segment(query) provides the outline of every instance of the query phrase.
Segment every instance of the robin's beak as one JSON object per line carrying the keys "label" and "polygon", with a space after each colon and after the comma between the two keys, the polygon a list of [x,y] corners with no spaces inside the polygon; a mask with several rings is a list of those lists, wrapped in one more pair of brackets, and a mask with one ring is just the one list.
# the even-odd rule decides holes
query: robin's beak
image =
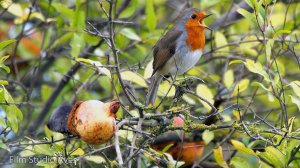
{"label": "robin's beak", "polygon": [[[213,14],[207,14],[201,19],[204,19],[212,15]],[[209,31],[214,31],[212,29],[205,25],[204,26],[205,28],[211,30]]]}

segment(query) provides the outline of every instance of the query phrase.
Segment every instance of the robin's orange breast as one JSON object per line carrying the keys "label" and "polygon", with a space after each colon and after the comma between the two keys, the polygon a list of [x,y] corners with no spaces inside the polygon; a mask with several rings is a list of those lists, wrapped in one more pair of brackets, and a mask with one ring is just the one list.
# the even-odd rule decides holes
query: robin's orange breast
{"label": "robin's orange breast", "polygon": [[186,44],[189,46],[192,51],[200,49],[203,50],[205,46],[205,37],[204,28],[200,27],[192,26],[191,27],[186,24],[186,28],[188,37],[187,36]]}

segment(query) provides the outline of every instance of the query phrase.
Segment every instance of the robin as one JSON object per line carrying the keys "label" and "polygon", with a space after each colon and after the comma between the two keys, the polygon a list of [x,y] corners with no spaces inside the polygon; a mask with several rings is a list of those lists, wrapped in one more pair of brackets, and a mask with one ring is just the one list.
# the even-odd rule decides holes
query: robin
{"label": "robin", "polygon": [[[185,161],[184,166],[187,167],[193,165],[193,163],[201,157],[204,149],[204,143],[199,135],[200,134],[195,134],[191,137],[186,137],[183,131],[169,131],[159,136],[150,144],[151,148],[156,149],[154,150],[160,151],[167,149],[166,153],[170,154],[173,158],[174,159],[180,161]],[[184,122],[183,118],[179,116],[180,117],[174,117],[173,120],[173,125],[178,127],[182,127],[184,123]]]}
{"label": "robin", "polygon": [[113,100],[110,102],[104,103],[100,101],[96,100],[87,100],[89,101],[77,102],[74,106],[68,105],[63,105],[57,108],[50,118],[47,124],[48,128],[54,131],[71,135],[77,136],[84,141],[89,144],[100,144],[104,143],[108,141],[113,137],[115,130],[115,115],[118,110],[120,106],[120,102],[117,100]]}
{"label": "robin", "polygon": [[194,8],[188,8],[181,13],[178,18],[173,27],[157,42],[153,48],[153,54],[154,58],[153,63],[153,72],[151,76],[151,83],[149,87],[149,91],[146,98],[146,104],[153,104],[155,100],[158,88],[158,86],[163,78],[176,75],[180,75],[184,73],[194,66],[200,58],[202,54],[203,50],[205,46],[205,29],[211,29],[205,25],[204,21],[207,17],[211,15],[204,12],[198,9]]}

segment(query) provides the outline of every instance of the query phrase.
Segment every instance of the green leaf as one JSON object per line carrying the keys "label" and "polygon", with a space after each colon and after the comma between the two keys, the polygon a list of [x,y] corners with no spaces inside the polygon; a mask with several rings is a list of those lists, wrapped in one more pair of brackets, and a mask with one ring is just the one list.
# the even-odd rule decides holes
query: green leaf
{"label": "green leaf", "polygon": [[217,162],[217,164],[224,168],[229,168],[229,167],[226,162],[223,155],[222,147],[220,146],[217,147],[219,148],[213,149],[215,161]]}
{"label": "green leaf", "polygon": [[30,157],[36,155],[36,153],[32,151],[33,149],[33,147],[31,146],[27,146],[26,148],[22,150],[19,154],[20,157]]}
{"label": "green leaf", "polygon": [[288,143],[287,144],[287,145],[284,149],[286,157],[286,160],[289,161],[291,157],[292,152],[299,144],[300,146],[300,144],[299,140],[294,139],[290,139]]}
{"label": "green leaf", "polygon": [[[228,44],[227,40],[223,33],[222,33],[218,31],[215,34],[215,39],[216,47],[218,52],[215,54],[224,56],[224,54],[227,55],[229,54],[229,46],[227,46]],[[227,47],[224,47],[225,46]]]}
{"label": "green leaf", "polygon": [[54,153],[51,149],[50,145],[46,144],[41,144],[37,145],[34,145],[33,147],[33,151],[38,154],[46,155],[50,156],[54,156]]}
{"label": "green leaf", "polygon": [[[50,139],[56,140],[63,139],[64,137],[64,135],[62,133],[56,132],[53,131],[48,128],[46,124],[44,127],[44,131],[47,138]],[[64,149],[63,148],[65,145],[64,141],[59,141],[61,142],[57,142],[52,145],[56,146],[58,148]]]}
{"label": "green leaf", "polygon": [[300,98],[293,96],[290,95],[291,101],[295,104],[296,104],[299,110],[300,110]]}
{"label": "green leaf", "polygon": [[226,88],[229,89],[230,89],[234,81],[234,75],[233,70],[230,69],[226,71],[223,78],[223,82]]}
{"label": "green leaf", "polygon": [[139,41],[141,41],[140,37],[136,34],[134,30],[129,28],[123,28],[120,32],[120,33],[129,39]]}
{"label": "green leaf", "polygon": [[8,124],[16,134],[18,131],[18,123],[19,125],[18,113],[22,114],[18,108],[16,107],[18,106],[12,105],[8,105],[5,109],[7,117],[8,123]]}
{"label": "green leaf", "polygon": [[68,43],[73,36],[74,33],[73,32],[69,32],[67,33],[66,33],[54,41],[52,45],[50,46],[49,50],[53,49],[57,47],[65,44]]}
{"label": "green leaf", "polygon": [[94,45],[98,44],[99,40],[100,40],[99,37],[90,35],[90,34],[85,33],[84,32],[83,37],[85,41],[86,42],[91,45]]}
{"label": "green leaf", "polygon": [[4,69],[7,73],[10,73],[10,68],[8,66],[4,65],[4,61],[8,59],[9,57],[9,55],[7,55],[0,58],[0,68]]}
{"label": "green leaf", "polygon": [[51,87],[47,85],[42,85],[41,91],[42,93],[41,92],[42,96],[42,100],[45,101],[47,100],[52,93],[52,89],[53,91],[52,87]]}
{"label": "green leaf", "polygon": [[[1,105],[1,106],[6,114],[7,120],[7,125],[12,128],[12,129],[16,134],[18,131],[18,125],[19,123],[23,118],[22,112],[19,110],[17,106],[13,104],[8,104],[10,105]],[[14,103],[14,101],[9,93],[2,84],[1,86],[3,87],[0,90],[0,102],[7,102]]]}
{"label": "green leaf", "polygon": [[274,36],[273,39],[275,39],[279,36],[283,34],[289,34],[292,32],[289,30],[282,30],[284,29],[277,31]]}
{"label": "green leaf", "polygon": [[297,95],[300,99],[300,81],[294,81],[290,83],[290,85],[292,88],[296,96]]}
{"label": "green leaf", "polygon": [[172,143],[164,147],[162,151],[161,150],[161,154],[163,154],[167,152],[173,145],[174,147],[174,144]]}
{"label": "green leaf", "polygon": [[264,77],[264,81],[265,79],[268,83],[269,82],[271,81],[267,73],[264,69],[262,65],[258,62],[254,62],[253,60],[248,59],[247,58],[245,63],[244,61],[244,63],[248,70],[252,72],[260,75]]}
{"label": "green leaf", "polygon": [[204,140],[205,144],[209,144],[214,138],[214,133],[212,131],[206,130],[205,130],[202,135],[202,139]]}
{"label": "green leaf", "polygon": [[0,148],[4,149],[10,152],[10,148],[5,144],[4,144],[2,140],[0,138]]}
{"label": "green leaf", "polygon": [[61,15],[66,18],[70,19],[70,23],[73,19],[74,14],[74,10],[68,7],[67,4],[59,3],[56,2],[52,3],[52,5],[58,12],[59,10],[60,15]]}
{"label": "green leaf", "polygon": [[233,91],[232,95],[235,96],[239,93],[240,93],[247,89],[250,81],[249,79],[244,79],[242,80],[238,83],[236,85]]}
{"label": "green leaf", "polygon": [[151,31],[155,29],[156,27],[156,19],[157,21],[154,9],[154,0],[147,0],[146,3],[146,18],[145,23],[146,21],[146,27]]}
{"label": "green leaf", "polygon": [[[10,40],[8,40],[1,42],[0,43],[0,50],[1,50],[7,46],[17,41],[13,39]],[[0,60],[0,62],[1,62],[1,61]]]}
{"label": "green leaf", "polygon": [[71,51],[71,55],[73,58],[77,58],[79,56],[80,52],[82,49],[83,48],[84,48],[85,43],[83,37],[79,35],[76,33],[74,33],[73,36],[72,41],[71,39],[70,45],[72,49]]}
{"label": "green leaf", "polygon": [[255,81],[251,83],[251,86],[258,87],[259,87],[268,92],[271,92],[271,90],[265,87],[262,83]]}
{"label": "green leaf", "polygon": [[270,162],[273,166],[280,167],[286,167],[287,165],[286,166],[287,160],[284,158],[286,158],[284,154],[283,154],[277,149],[272,146],[269,146],[265,148],[266,152],[259,153],[259,156],[264,158],[266,160]]}
{"label": "green leaf", "polygon": [[[138,8],[138,0],[131,0],[128,6],[120,13],[119,18],[127,18],[133,15]],[[121,2],[123,2],[122,0]]]}
{"label": "green leaf", "polygon": [[231,61],[230,61],[228,65],[237,64],[243,63],[243,61],[241,60],[233,60]]}
{"label": "green leaf", "polygon": [[3,62],[9,58],[9,55],[5,55],[7,56],[2,56],[0,59],[0,64],[5,63]]}
{"label": "green leaf", "polygon": [[268,62],[272,61],[271,60],[271,57],[272,51],[271,51],[273,47],[274,42],[275,41],[271,39],[267,41],[266,46],[266,57]]}
{"label": "green leaf", "polygon": [[251,168],[254,166],[252,166],[244,159],[240,157],[233,157],[230,161],[230,166],[236,168]]}
{"label": "green leaf", "polygon": [[0,80],[0,85],[8,85],[8,81],[4,80]]}
{"label": "green leaf", "polygon": [[246,10],[242,8],[238,8],[240,9],[237,9],[237,12],[241,14],[243,16],[254,25],[257,25],[257,22],[254,14],[249,12]]}
{"label": "green leaf", "polygon": [[6,123],[4,118],[0,117],[0,126],[4,127],[5,128],[6,127]]}
{"label": "green leaf", "polygon": [[[214,100],[213,97],[214,97],[212,93],[208,87],[204,84],[199,84],[198,86],[197,84],[196,93],[196,94],[202,97],[212,104],[214,104]],[[211,106],[210,106],[205,102],[199,99],[199,100],[203,105],[206,109],[211,110]]]}
{"label": "green leaf", "polygon": [[231,144],[239,151],[252,155],[257,156],[255,152],[251,149],[246,147],[243,143],[236,140],[231,140]]}

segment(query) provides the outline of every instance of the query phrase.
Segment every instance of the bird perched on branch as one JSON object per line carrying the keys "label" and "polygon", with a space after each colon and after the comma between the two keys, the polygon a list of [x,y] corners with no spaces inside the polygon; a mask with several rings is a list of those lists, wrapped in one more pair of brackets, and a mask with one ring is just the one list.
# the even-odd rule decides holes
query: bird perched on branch
{"label": "bird perched on branch", "polygon": [[[192,137],[188,137],[185,135],[183,130],[179,130],[181,131],[169,131],[159,136],[150,144],[151,148],[156,149],[154,150],[161,151],[167,149],[166,153],[170,154],[173,158],[174,160],[183,161],[185,162],[184,166],[190,166],[197,160],[201,157],[204,149],[204,143],[201,139],[201,138],[198,134],[194,134]],[[184,119],[180,116],[178,117],[174,117],[173,120],[173,125],[177,127],[183,127],[184,123]]]}
{"label": "bird perched on branch", "polygon": [[74,106],[68,105],[63,105],[57,108],[50,118],[47,124],[48,128],[56,132],[65,133],[77,136],[84,141],[89,144],[99,144],[104,143],[108,141],[113,137],[115,130],[115,115],[118,110],[120,106],[120,102],[117,100],[113,100],[109,102],[105,103],[97,100],[87,100],[89,101],[77,102]]}
{"label": "bird perched on branch", "polygon": [[188,8],[181,13],[178,18],[173,27],[157,42],[153,48],[153,54],[154,58],[153,63],[153,72],[151,78],[151,82],[148,93],[146,99],[146,104],[153,104],[155,100],[158,89],[158,86],[164,77],[166,78],[170,76],[179,75],[183,74],[191,68],[197,63],[201,56],[203,50],[205,46],[205,29],[211,29],[205,25],[204,21],[207,17],[211,15],[204,12],[198,9],[194,8]]}

